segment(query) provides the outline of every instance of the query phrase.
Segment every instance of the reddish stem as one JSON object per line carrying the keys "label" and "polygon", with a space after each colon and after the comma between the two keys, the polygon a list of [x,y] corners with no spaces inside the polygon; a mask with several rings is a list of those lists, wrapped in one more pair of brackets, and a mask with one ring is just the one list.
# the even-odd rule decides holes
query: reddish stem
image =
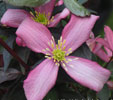
{"label": "reddish stem", "polygon": [[0,44],[13,56],[21,65],[25,67],[25,69],[27,69],[28,71],[29,67],[26,63],[25,65],[24,61],[11,49],[0,37]]}

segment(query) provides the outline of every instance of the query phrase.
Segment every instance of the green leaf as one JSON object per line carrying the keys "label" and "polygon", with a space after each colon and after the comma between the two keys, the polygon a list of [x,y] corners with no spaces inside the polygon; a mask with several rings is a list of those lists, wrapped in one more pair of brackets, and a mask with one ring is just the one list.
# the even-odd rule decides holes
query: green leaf
{"label": "green leaf", "polygon": [[[29,49],[24,47],[25,48],[21,47],[17,47],[16,50],[17,55],[27,64],[28,58],[30,54],[30,50]],[[21,70],[23,74],[25,74],[25,70],[23,66],[20,64]]]}
{"label": "green leaf", "polygon": [[0,2],[0,20],[2,16],[6,10],[6,4],[4,2]]}
{"label": "green leaf", "polygon": [[113,79],[113,62],[109,63],[110,64],[106,67],[111,71],[111,76],[110,77],[112,81]]}
{"label": "green leaf", "polygon": [[45,100],[58,100],[58,96],[57,92],[54,88],[50,91],[49,92],[44,99]]}
{"label": "green leaf", "polygon": [[73,90],[67,86],[65,85],[67,84],[59,84],[57,87],[57,91],[59,98],[59,100],[63,100],[61,99],[66,100],[86,100],[77,89],[76,91],[74,90]]}
{"label": "green leaf", "polygon": [[87,100],[96,100],[96,92],[95,92],[91,90],[90,89],[87,93]]}
{"label": "green leaf", "polygon": [[16,83],[13,87],[9,89],[7,93],[3,96],[2,100],[27,100],[24,93],[23,86],[19,81],[18,83]]}
{"label": "green leaf", "polygon": [[89,59],[91,60],[92,58],[92,54],[89,48],[86,44],[84,44],[81,46],[70,55],[75,56],[76,56],[84,58]]}
{"label": "green leaf", "polygon": [[110,91],[107,85],[105,85],[101,91],[97,93],[97,97],[101,100],[109,100],[110,95]]}
{"label": "green leaf", "polygon": [[83,16],[81,17],[87,16],[91,15],[89,14],[91,13],[76,1],[78,0],[64,0],[64,3],[67,8],[74,14],[78,16]]}
{"label": "green leaf", "polygon": [[34,7],[39,6],[50,1],[51,0],[3,0],[10,4],[17,6],[21,6]]}
{"label": "green leaf", "polygon": [[[4,65],[4,71],[6,71],[9,65],[11,60],[12,60],[13,57],[11,55],[5,48],[3,52]],[[6,41],[6,42],[10,48],[13,48],[13,44],[15,39],[14,36],[10,36]]]}
{"label": "green leaf", "polygon": [[87,2],[89,0],[78,0],[79,5],[80,4],[83,4]]}

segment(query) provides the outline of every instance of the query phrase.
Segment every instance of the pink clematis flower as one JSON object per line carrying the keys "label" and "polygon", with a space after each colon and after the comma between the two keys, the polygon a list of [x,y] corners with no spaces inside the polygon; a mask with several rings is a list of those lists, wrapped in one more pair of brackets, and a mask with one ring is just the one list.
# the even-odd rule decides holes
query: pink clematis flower
{"label": "pink clematis flower", "polygon": [[98,38],[100,37],[94,38],[94,36],[90,39],[87,41],[88,46],[90,47],[91,51],[99,57],[106,62],[110,62],[109,61],[113,55],[112,52],[113,54],[113,31],[107,26],[105,26],[104,29],[105,33],[105,37],[103,38]]}
{"label": "pink clematis flower", "polygon": [[[39,7],[36,7],[35,10],[35,16],[31,11],[30,13],[24,10],[18,9],[8,9],[5,13],[1,19],[1,23],[5,25],[6,26],[8,26],[16,28],[19,26],[26,17],[31,17],[32,19],[33,20],[38,23],[40,23],[48,27],[55,27],[60,21],[62,19],[66,18],[70,13],[70,11],[66,8],[60,13],[57,14],[53,17],[51,17],[53,9],[54,9],[55,4],[56,0],[52,0],[46,4]],[[25,46],[25,44],[18,36],[16,39],[16,43],[20,46],[23,45],[21,46]]]}
{"label": "pink clematis flower", "polygon": [[59,6],[63,4],[64,3],[63,0],[59,0],[56,5],[57,6]]}
{"label": "pink clematis flower", "polygon": [[29,18],[26,18],[22,23],[17,30],[16,35],[24,41],[26,46],[35,52],[40,53],[44,53],[46,58],[43,62],[42,62],[34,69],[30,72],[27,78],[24,82],[24,89],[27,100],[42,100],[49,90],[54,86],[56,81],[59,68],[60,65],[66,72],[69,76],[82,85],[87,87],[96,91],[100,91],[105,83],[106,83],[110,75],[110,71],[106,69],[103,68],[95,62],[85,59],[79,57],[69,56],[69,54],[70,54],[83,44],[89,37],[91,30],[93,27],[95,23],[98,18],[98,16],[92,15],[89,17],[83,18],[72,15],[70,20],[69,22],[65,27],[62,32],[62,35],[58,41],[58,44],[56,44],[49,30],[45,26],[35,22]]}
{"label": "pink clematis flower", "polygon": [[1,19],[1,23],[7,26],[8,26],[12,27],[17,28],[25,18],[30,16],[30,18],[31,16],[33,20],[37,22],[45,25],[49,27],[53,27],[57,25],[60,20],[67,17],[70,13],[68,9],[66,7],[63,11],[63,12],[57,14],[53,17],[51,17],[53,9],[54,9],[55,4],[56,0],[52,0],[46,4],[39,7],[33,8],[35,9],[35,13],[34,15],[31,11],[30,13],[24,10],[18,9],[8,9],[5,13]]}
{"label": "pink clematis flower", "polygon": [[[96,40],[101,39],[98,37],[95,38],[93,32],[92,34],[91,32],[90,37],[87,41],[88,42],[86,42],[91,51],[101,59],[106,62],[109,62],[111,55],[112,57],[112,52],[107,48],[104,46],[104,49],[103,48],[102,49],[103,45],[97,42]],[[105,51],[106,51],[106,52],[105,53]]]}
{"label": "pink clematis flower", "polygon": [[105,35],[104,39],[102,38],[98,38],[96,41],[103,45],[109,49],[113,52],[113,31],[109,28],[111,27],[106,26],[104,27]]}

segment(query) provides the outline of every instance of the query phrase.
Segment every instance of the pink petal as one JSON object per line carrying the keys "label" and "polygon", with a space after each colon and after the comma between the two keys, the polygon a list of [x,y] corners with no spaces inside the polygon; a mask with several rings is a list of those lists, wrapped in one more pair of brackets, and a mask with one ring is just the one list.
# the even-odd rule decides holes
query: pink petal
{"label": "pink petal", "polygon": [[94,15],[89,16],[91,17],[87,17],[81,18],[83,17],[78,17],[72,14],[70,22],[66,25],[62,33],[62,36],[63,40],[66,40],[66,45],[65,43],[66,49],[72,48],[72,52],[73,51],[79,47],[80,47],[80,45],[84,43],[89,37],[92,29],[96,21],[99,17]]}
{"label": "pink petal", "polygon": [[35,9],[37,12],[44,13],[47,15],[49,14],[48,19],[50,18],[55,5],[56,0],[50,0],[50,2],[46,3],[46,4],[39,7],[36,7]]}
{"label": "pink petal", "polygon": [[106,62],[107,62],[111,59],[110,58],[105,52],[102,48],[102,45],[98,43],[97,44],[95,40],[97,39],[89,39],[87,42],[87,44],[91,51],[101,59],[105,61]]}
{"label": "pink petal", "polygon": [[55,27],[60,21],[62,19],[66,18],[70,13],[70,12],[66,7],[62,12],[55,15],[53,21],[49,23],[51,24],[48,25],[48,27]]}
{"label": "pink petal", "polygon": [[95,42],[95,47],[93,49],[94,54],[95,53],[99,51],[102,47],[102,44],[98,43]]}
{"label": "pink petal", "polygon": [[109,62],[110,58],[105,52],[102,48],[100,49],[96,52],[92,52],[95,54],[101,59],[106,62]]}
{"label": "pink petal", "polygon": [[96,42],[97,42],[110,49],[109,43],[105,40],[102,38],[96,38]]}
{"label": "pink petal", "polygon": [[[96,39],[89,39],[87,42],[87,44],[92,52],[96,55],[101,59],[106,62],[108,62],[109,61],[111,56],[109,56],[111,53],[110,51],[107,50],[109,49],[105,48],[108,52],[106,53],[102,48],[102,44],[98,43],[96,43]],[[108,54],[109,52],[109,55]]]}
{"label": "pink petal", "polygon": [[44,97],[48,92],[54,85],[56,81],[58,70],[59,67],[55,65],[56,64],[52,61],[54,60],[45,59],[47,60],[45,60],[33,70],[30,72],[27,78],[24,82],[24,88],[25,94],[27,98],[27,100],[42,100]]}
{"label": "pink petal", "polygon": [[56,5],[57,6],[59,6],[63,4],[64,3],[63,0],[59,0]]}
{"label": "pink petal", "polygon": [[106,52],[109,57],[112,57],[112,51],[105,47],[104,48]]}
{"label": "pink petal", "polygon": [[44,52],[43,49],[49,48],[48,41],[49,43],[52,39],[52,36],[49,30],[43,25],[34,21],[30,18],[26,18],[19,27],[16,32],[17,36],[22,40],[20,41],[23,41],[26,46],[32,50],[36,52],[40,52],[42,53]]}
{"label": "pink petal", "polygon": [[86,59],[75,57],[70,56],[70,57],[65,58],[68,60],[71,60],[68,63],[67,62],[65,67],[67,68],[65,68],[63,67],[70,76],[71,77],[76,81],[82,85],[87,87],[96,91],[100,91],[105,83],[106,83],[111,73],[110,72],[110,71],[104,68],[103,68],[98,64],[97,63]]}
{"label": "pink petal", "polygon": [[112,55],[111,51],[107,48],[105,46],[103,50],[102,45],[103,44],[97,43],[94,48],[92,52],[95,54],[100,58],[106,62],[109,62],[110,58]]}
{"label": "pink petal", "polygon": [[113,90],[113,81],[108,81],[107,84],[109,88]]}
{"label": "pink petal", "polygon": [[11,27],[17,28],[21,23],[27,16],[31,16],[24,10],[18,9],[8,9],[5,13],[1,19],[1,23]]}
{"label": "pink petal", "polygon": [[86,42],[86,43],[90,49],[92,51],[93,51],[96,45],[95,39],[88,39]]}
{"label": "pink petal", "polygon": [[22,40],[21,38],[17,37],[16,39],[16,43],[20,46],[21,46],[25,47],[26,45]]}
{"label": "pink petal", "polygon": [[109,28],[111,27],[105,26],[104,29],[106,38],[109,44],[111,50],[113,51],[113,31]]}

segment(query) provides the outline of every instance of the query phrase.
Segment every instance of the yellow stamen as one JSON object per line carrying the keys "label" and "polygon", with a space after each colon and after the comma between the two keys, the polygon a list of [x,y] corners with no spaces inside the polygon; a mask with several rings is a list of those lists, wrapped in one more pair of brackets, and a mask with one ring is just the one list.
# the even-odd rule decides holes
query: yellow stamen
{"label": "yellow stamen", "polygon": [[71,51],[72,49],[73,48],[69,48],[68,51]]}
{"label": "yellow stamen", "polygon": [[48,48],[45,49],[48,51],[50,51],[50,49]]}
{"label": "yellow stamen", "polygon": [[63,46],[66,42],[66,41],[65,39],[63,42]]}
{"label": "yellow stamen", "polygon": [[63,49],[64,51],[66,47],[64,45]]}
{"label": "yellow stamen", "polygon": [[68,61],[73,61],[70,59],[68,59]]}
{"label": "yellow stamen", "polygon": [[66,66],[63,62],[62,66],[63,64],[63,67],[67,67]]}
{"label": "yellow stamen", "polygon": [[[53,51],[51,53],[48,53],[48,50],[50,52],[50,50],[51,49],[47,48],[43,51],[47,52],[46,55],[45,57],[49,59],[53,59],[53,60],[55,64],[55,65],[59,66],[61,62],[62,64],[62,65],[67,72],[68,69],[66,68],[66,64],[70,61],[73,61],[69,59],[64,58],[71,53],[70,52],[73,52],[71,51],[72,49],[73,48],[69,48],[66,52],[65,49],[66,47],[64,45],[66,42],[66,40],[62,41],[62,37],[61,36],[59,41],[58,39],[58,44],[55,44],[54,41],[54,37],[52,37],[52,39],[49,43],[48,41],[48,46],[49,44],[50,48],[52,48]],[[72,65],[69,66],[72,67]]]}
{"label": "yellow stamen", "polygon": [[49,22],[52,22],[54,18],[53,16],[50,20],[49,17],[50,19],[50,13],[46,14],[44,13],[46,12],[42,13],[35,11],[34,13],[32,12],[29,13],[33,16],[31,18],[35,21],[42,24],[47,25],[51,23]]}

